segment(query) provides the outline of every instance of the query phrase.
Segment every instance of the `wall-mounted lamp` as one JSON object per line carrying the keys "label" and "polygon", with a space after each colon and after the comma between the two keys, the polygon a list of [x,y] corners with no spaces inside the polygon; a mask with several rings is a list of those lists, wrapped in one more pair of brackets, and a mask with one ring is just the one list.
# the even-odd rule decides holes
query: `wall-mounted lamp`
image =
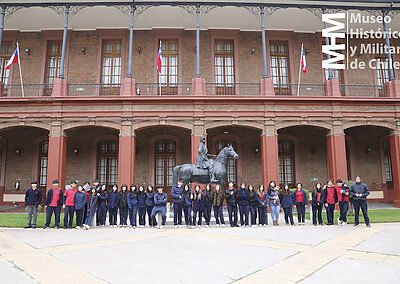
{"label": "wall-mounted lamp", "polygon": [[307,47],[305,50],[305,55],[309,55],[307,54],[311,52],[310,51]]}
{"label": "wall-mounted lamp", "polygon": [[84,47],[82,49],[81,47],[81,52],[84,56],[86,52],[86,48]]}
{"label": "wall-mounted lamp", "polygon": [[77,155],[79,154],[79,149],[78,148],[74,148],[73,151],[74,154]]}
{"label": "wall-mounted lamp", "polygon": [[255,149],[255,154],[258,154],[259,152],[259,148],[257,146]]}
{"label": "wall-mounted lamp", "polygon": [[32,55],[31,54],[31,50],[28,48],[26,48],[25,51],[28,56]]}
{"label": "wall-mounted lamp", "polygon": [[366,154],[370,153],[372,150],[371,146],[368,146],[365,151],[366,151]]}
{"label": "wall-mounted lamp", "polygon": [[254,55],[255,51],[255,48],[252,48],[250,49],[251,55]]}
{"label": "wall-mounted lamp", "polygon": [[141,54],[141,50],[142,50],[140,46],[136,48],[138,49],[137,50],[138,54]]}
{"label": "wall-mounted lamp", "polygon": [[311,150],[310,148],[311,154],[315,154],[316,152],[316,146],[312,145],[314,146],[311,146]]}
{"label": "wall-mounted lamp", "polygon": [[136,95],[140,95],[140,88],[137,88],[136,91]]}
{"label": "wall-mounted lamp", "polygon": [[15,149],[15,151],[16,155],[21,156],[22,156],[22,150],[19,148]]}

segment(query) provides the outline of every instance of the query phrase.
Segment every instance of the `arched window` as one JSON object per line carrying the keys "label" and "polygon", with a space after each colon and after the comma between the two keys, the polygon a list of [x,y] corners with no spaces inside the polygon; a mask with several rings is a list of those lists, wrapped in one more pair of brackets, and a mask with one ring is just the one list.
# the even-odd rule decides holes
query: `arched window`
{"label": "arched window", "polygon": [[110,140],[106,140],[98,142],[97,147],[97,177],[99,180],[100,184],[105,184],[108,186],[115,184],[117,184],[118,180],[118,145],[116,141]]}
{"label": "arched window", "polygon": [[38,175],[39,186],[45,188],[47,184],[47,180],[48,160],[48,141],[44,141],[40,143],[39,148],[39,154],[38,158],[39,162],[39,168]]}
{"label": "arched window", "polygon": [[[227,181],[233,181],[236,185],[237,183],[237,161],[232,159],[228,159],[227,170]],[[216,143],[216,154],[218,155],[221,150],[229,145],[232,145],[234,149],[237,149],[237,146],[235,142],[230,140],[218,140]]]}
{"label": "arched window", "polygon": [[280,183],[284,184],[288,184],[294,187],[296,178],[295,177],[295,164],[294,147],[294,143],[289,140],[280,140],[278,144],[279,169],[279,179]]}
{"label": "arched window", "polygon": [[176,145],[175,141],[171,140],[158,140],[155,144],[155,183],[156,187],[162,187],[166,190],[170,189],[172,185],[173,179],[173,169],[176,164]]}

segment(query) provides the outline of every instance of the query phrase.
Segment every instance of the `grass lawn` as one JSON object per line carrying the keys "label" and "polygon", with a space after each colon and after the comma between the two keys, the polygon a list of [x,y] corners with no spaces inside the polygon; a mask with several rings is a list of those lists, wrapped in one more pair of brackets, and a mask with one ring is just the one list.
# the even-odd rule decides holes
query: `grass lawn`
{"label": "grass lawn", "polygon": [[[374,210],[369,210],[369,215],[371,223],[400,222],[400,209],[378,209]],[[24,227],[27,223],[27,213],[0,213],[0,227]],[[37,225],[39,227],[43,227],[45,223],[45,213],[41,211],[38,216]],[[349,225],[350,224],[354,223],[354,216],[347,215]],[[323,220],[325,225],[327,223],[325,209],[322,214],[323,216]],[[335,216],[334,221],[337,225],[337,217],[339,217],[339,212],[335,211]],[[63,212],[60,218],[60,226],[63,226]],[[360,213],[360,224],[364,222],[361,211]],[[308,211],[306,214],[306,219],[310,219],[310,214]],[[51,226],[54,227],[54,214],[51,222]],[[75,223],[74,221],[73,227],[75,227]]]}
{"label": "grass lawn", "polygon": [[[0,213],[0,227],[23,227],[27,225],[27,213]],[[45,212],[40,212],[42,213],[38,214],[37,221],[37,226],[39,227],[43,227],[45,223]],[[65,214],[61,213],[60,222],[60,226],[63,226],[63,219],[64,215]],[[50,227],[54,227],[54,214],[53,214]],[[74,220],[73,227],[75,227],[75,219],[76,215],[74,215]]]}
{"label": "grass lawn", "polygon": [[[374,210],[369,210],[368,213],[370,220],[371,223],[381,223],[396,222],[400,222],[400,209],[376,209]],[[349,215],[348,213],[347,218],[347,223],[352,224],[354,223],[354,215]],[[326,212],[324,209],[322,215],[323,219],[323,223],[326,224],[327,223]],[[335,210],[334,219],[334,223],[337,224],[337,219],[339,216],[339,212]],[[360,224],[364,223],[364,219],[361,210],[360,211],[360,221],[359,219]],[[310,212],[306,212],[306,219],[310,219]]]}

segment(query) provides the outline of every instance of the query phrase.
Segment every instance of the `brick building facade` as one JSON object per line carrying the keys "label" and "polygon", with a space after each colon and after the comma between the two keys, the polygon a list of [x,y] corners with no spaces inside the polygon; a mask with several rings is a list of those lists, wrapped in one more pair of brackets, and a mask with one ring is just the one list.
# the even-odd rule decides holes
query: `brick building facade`
{"label": "brick building facade", "polygon": [[[291,184],[301,180],[306,188],[312,188],[316,181],[324,182],[329,178],[353,179],[358,174],[371,187],[371,199],[400,205],[400,81],[388,78],[386,69],[345,70],[328,79],[320,64],[323,58],[320,14],[312,7],[276,7],[252,6],[250,2],[234,3],[201,3],[198,10],[201,15],[200,46],[196,49],[195,3],[136,3],[132,46],[129,27],[130,2],[84,2],[90,6],[80,9],[79,1],[70,5],[64,53],[62,57],[63,37],[62,24],[65,6],[43,7],[39,0],[30,5],[10,1],[0,8],[6,19],[0,48],[0,205],[19,200],[31,180],[39,180],[44,191],[56,177],[64,184],[73,179],[83,181],[97,178],[108,184],[153,184],[170,187],[172,166],[195,161],[200,136],[206,135],[209,151],[215,155],[224,145],[233,144],[240,157],[238,161],[229,165],[229,178],[239,182],[260,184],[272,179]],[[3,68],[19,41],[25,96],[22,96],[18,66],[14,64],[8,72]],[[258,19],[265,17],[256,10],[266,11],[266,54],[268,73],[266,77],[263,68],[263,44]],[[307,73],[302,75],[299,96],[297,90],[300,51],[302,43],[306,49]],[[159,78],[155,63],[161,41],[163,52],[163,69]],[[383,8],[355,2],[363,13]],[[200,53],[200,75],[196,67],[196,51]],[[391,39],[392,46],[400,45],[399,39]],[[60,66],[64,56],[65,62],[64,77]],[[395,27],[400,17],[394,17],[391,25]],[[400,77],[400,70],[394,70],[395,79]],[[393,60],[400,61],[400,55],[394,53]],[[360,60],[372,55],[358,54]],[[292,18],[292,25],[281,19]],[[315,0],[322,10],[324,3]],[[15,189],[18,181],[21,189]]]}

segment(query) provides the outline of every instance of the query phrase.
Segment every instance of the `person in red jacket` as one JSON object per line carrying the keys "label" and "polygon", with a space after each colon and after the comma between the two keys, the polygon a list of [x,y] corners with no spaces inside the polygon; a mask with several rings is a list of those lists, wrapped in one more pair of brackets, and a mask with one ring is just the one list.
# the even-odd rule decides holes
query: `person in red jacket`
{"label": "person in red jacket", "polygon": [[327,225],[333,225],[333,221],[334,215],[335,205],[337,202],[337,192],[333,182],[333,180],[328,180],[327,185],[326,184],[323,191],[324,201],[324,205],[326,209],[327,217],[327,221],[328,221]]}
{"label": "person in red jacket", "polygon": [[338,200],[340,212],[340,215],[337,220],[338,220],[338,225],[346,225],[347,221],[347,214],[349,207],[349,199],[350,191],[348,186],[340,179],[339,178],[336,182],[336,189]]}

